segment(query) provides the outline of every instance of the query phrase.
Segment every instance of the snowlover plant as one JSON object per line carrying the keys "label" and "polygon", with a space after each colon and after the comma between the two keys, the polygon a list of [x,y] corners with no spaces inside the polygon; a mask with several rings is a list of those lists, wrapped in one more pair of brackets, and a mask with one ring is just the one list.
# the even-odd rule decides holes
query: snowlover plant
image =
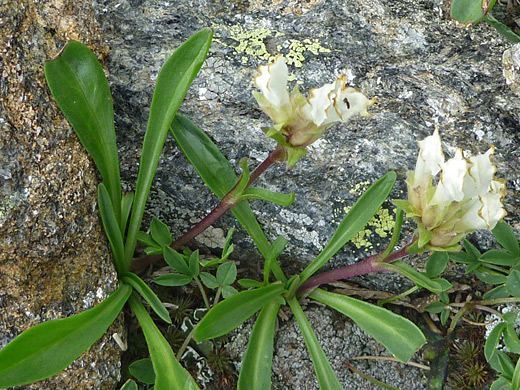
{"label": "snowlover plant", "polygon": [[[327,305],[349,317],[384,346],[401,362],[406,362],[426,341],[417,325],[380,306],[317,288],[323,283],[365,273],[384,271],[400,272],[421,287],[440,294],[452,286],[444,279],[419,272],[400,260],[408,254],[429,250],[444,251],[457,249],[457,242],[470,231],[482,228],[491,229],[504,214],[501,201],[505,192],[504,183],[494,178],[495,169],[490,160],[492,151],[466,161],[459,155],[444,163],[437,132],[422,143],[416,170],[408,176],[409,201],[397,201],[396,223],[392,238],[384,251],[356,264],[316,275],[317,271],[365,226],[389,195],[397,176],[393,171],[375,182],[351,208],[322,252],[298,275],[287,277],[277,260],[288,242],[281,236],[270,243],[257,221],[248,203],[248,199],[260,199],[286,206],[294,202],[294,194],[279,194],[251,186],[262,173],[277,161],[285,161],[289,169],[307,153],[306,148],[335,123],[344,122],[356,114],[366,116],[373,101],[345,84],[346,76],[341,76],[334,82],[312,90],[308,99],[296,88],[291,95],[287,89],[288,70],[282,56],[277,57],[272,64],[261,66],[255,82],[260,90],[255,96],[260,106],[275,123],[263,131],[278,142],[278,147],[251,173],[243,162],[242,175],[237,177],[232,166],[208,136],[187,118],[176,113],[187,90],[206,57],[212,37],[211,29],[203,29],[174,51],[159,73],[144,141],[135,194],[122,194],[110,91],[102,69],[94,54],[79,42],[69,42],[59,57],[45,65],[46,78],[55,99],[99,169],[103,182],[99,185],[98,198],[101,217],[111,248],[120,283],[119,289],[96,307],[68,318],[46,322],[25,331],[0,351],[0,387],[12,387],[37,381],[56,374],[65,368],[103,334],[127,302],[139,321],[148,344],[155,377],[155,390],[198,389],[194,380],[176,359],[172,349],[151,318],[141,299],[164,321],[171,322],[169,312],[153,291],[134,271],[162,257],[175,272],[157,279],[158,284],[176,286],[192,282],[222,291],[225,298],[211,308],[190,334],[198,342],[225,335],[258,312],[237,383],[239,389],[270,389],[271,368],[277,315],[282,306],[289,306],[300,328],[314,365],[320,389],[342,389],[300,305],[302,295]],[[203,180],[221,201],[212,212],[184,236],[174,240],[165,224],[153,220],[150,233],[139,232],[146,201],[162,148],[169,131]],[[236,276],[236,267],[225,263],[232,249],[224,251],[216,277],[199,269],[210,265],[199,258],[198,252],[181,254],[176,251],[230,210],[248,232],[265,260],[260,280],[241,279],[238,284],[249,289],[236,292],[230,286]],[[399,240],[404,210],[418,222],[418,230],[407,246],[393,251]],[[146,244],[148,256],[134,260],[137,241]],[[434,187],[432,179],[441,170],[447,172]],[[125,389],[137,388],[132,380],[123,385]],[[459,168],[456,175],[447,170],[452,164]]]}

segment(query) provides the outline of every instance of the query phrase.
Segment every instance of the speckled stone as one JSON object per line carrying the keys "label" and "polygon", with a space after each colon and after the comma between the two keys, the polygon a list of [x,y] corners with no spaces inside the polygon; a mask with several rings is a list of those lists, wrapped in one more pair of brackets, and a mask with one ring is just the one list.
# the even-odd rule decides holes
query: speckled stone
{"label": "speckled stone", "polygon": [[[482,23],[471,29],[459,29],[449,18],[444,0],[393,0],[225,1],[192,0],[168,1],[97,0],[94,4],[98,19],[111,47],[108,63],[115,105],[118,137],[121,146],[123,177],[129,190],[135,181],[142,142],[157,73],[164,62],[176,47],[201,28],[211,26],[216,34],[208,58],[180,110],[207,132],[235,167],[242,157],[249,157],[251,166],[259,163],[275,148],[274,141],[264,139],[262,127],[271,125],[269,118],[260,111],[252,94],[257,67],[281,52],[287,57],[292,80],[300,80],[302,92],[332,81],[344,71],[350,84],[377,99],[372,118],[355,118],[349,123],[335,126],[310,148],[308,155],[288,173],[281,164],[271,168],[258,184],[271,190],[297,193],[293,206],[284,207],[253,201],[252,206],[269,239],[282,235],[291,241],[281,258],[288,273],[299,271],[322,250],[348,209],[370,184],[390,170],[395,170],[400,177],[391,197],[405,197],[405,174],[414,167],[418,149],[417,142],[439,128],[447,156],[452,156],[458,146],[468,155],[484,152],[494,144],[498,176],[507,179],[507,219],[518,232],[520,228],[520,180],[518,175],[520,151],[520,102],[517,95],[509,88],[503,75],[502,54],[511,45],[489,25]],[[167,223],[175,236],[180,236],[218,203],[172,140],[168,137],[147,206],[146,219],[155,216]],[[393,206],[386,202],[384,209],[362,234],[330,260],[333,266],[350,264],[381,250],[388,242],[392,224]],[[239,228],[234,236],[235,258],[255,269],[263,260],[245,233]],[[334,361],[354,354],[336,344],[346,331],[328,332],[319,323],[330,324],[329,312],[321,311],[312,323],[326,334],[319,340],[334,350]],[[379,290],[402,291],[411,285],[407,280],[388,274],[376,274],[357,279],[362,285]],[[307,380],[294,377],[295,388],[316,389],[308,363],[305,368],[290,370],[291,375],[304,375]],[[484,249],[493,245],[491,235],[485,232],[472,235],[471,239]],[[291,355],[284,360],[277,354],[275,373],[299,362]],[[366,362],[367,373],[379,378],[388,365]],[[398,383],[417,383],[417,372],[403,368],[407,378]],[[229,214],[215,226],[225,230],[236,224]],[[410,258],[409,263],[421,267],[425,256]],[[284,388],[283,379],[277,376],[275,388]],[[414,225],[408,225],[405,230],[407,240]]]}
{"label": "speckled stone", "polygon": [[[70,316],[92,307],[106,298],[117,286],[117,279],[111,261],[110,253],[98,215],[96,200],[98,178],[93,163],[54,102],[46,85],[43,69],[44,63],[56,55],[70,38],[82,41],[103,58],[107,51],[88,1],[31,1],[7,0],[0,3],[0,70],[0,255],[0,349],[24,330],[43,321]],[[28,389],[112,389],[119,378],[119,348],[111,337],[114,332],[122,332],[122,322],[119,318],[104,337],[97,342],[65,371],[52,378],[23,388]]]}

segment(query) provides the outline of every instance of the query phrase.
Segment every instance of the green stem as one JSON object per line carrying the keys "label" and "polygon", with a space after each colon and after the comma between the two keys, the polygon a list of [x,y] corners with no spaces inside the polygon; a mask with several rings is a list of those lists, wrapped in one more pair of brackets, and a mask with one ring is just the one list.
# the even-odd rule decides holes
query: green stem
{"label": "green stem", "polygon": [[199,288],[205,304],[208,310],[210,309],[210,306],[209,301],[206,294],[203,286],[199,278],[200,277],[195,276],[194,279],[194,280]]}
{"label": "green stem", "polygon": [[217,289],[214,300],[213,305],[214,308],[218,303],[220,298],[221,290],[222,292],[222,288],[220,285]]}
{"label": "green stem", "polygon": [[377,305],[379,306],[383,306],[384,304],[389,303],[394,301],[405,297],[411,294],[419,289],[419,287],[415,286],[400,294],[384,300],[378,300]]}
{"label": "green stem", "polygon": [[182,356],[193,337],[194,332],[198,324],[195,326],[194,326],[188,335],[179,349],[176,356],[177,360],[180,361],[182,357]]}

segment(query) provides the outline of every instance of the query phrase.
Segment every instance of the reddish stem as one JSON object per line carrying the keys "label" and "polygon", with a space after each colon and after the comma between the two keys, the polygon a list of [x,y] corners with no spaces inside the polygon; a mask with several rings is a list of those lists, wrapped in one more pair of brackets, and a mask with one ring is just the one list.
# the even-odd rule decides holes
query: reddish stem
{"label": "reddish stem", "polygon": [[384,259],[380,259],[382,253],[379,253],[357,263],[328,271],[312,276],[303,283],[298,290],[299,293],[311,288],[318,287],[319,285],[370,273],[379,272],[384,272],[389,270],[379,266],[382,262],[387,263],[407,256],[408,254],[407,250],[411,243],[392,253]]}
{"label": "reddish stem", "polygon": [[[216,207],[205,217],[200,221],[190,230],[170,245],[173,249],[177,250],[183,247],[191,240],[200,234],[217,221],[227,212],[237,205],[239,202],[234,192],[238,184],[238,182],[222,199]],[[279,147],[274,151],[260,164],[251,172],[249,180],[244,190],[251,186],[265,171],[277,161],[281,161],[284,157],[284,153],[283,148]],[[162,258],[162,255],[156,255],[154,256],[143,256],[134,260],[131,267],[131,271],[136,271],[142,269],[147,266],[154,263]]]}

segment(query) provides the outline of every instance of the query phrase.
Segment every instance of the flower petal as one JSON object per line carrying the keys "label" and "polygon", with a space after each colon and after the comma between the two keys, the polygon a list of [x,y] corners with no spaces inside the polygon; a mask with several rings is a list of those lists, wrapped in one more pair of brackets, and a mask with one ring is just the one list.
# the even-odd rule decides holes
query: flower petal
{"label": "flower petal", "polygon": [[255,79],[255,83],[261,91],[266,100],[274,107],[281,107],[290,103],[290,99],[287,87],[288,69],[285,63],[283,56],[280,55],[276,57],[274,62],[268,65],[263,65],[258,67],[260,74]]}
{"label": "flower petal", "polygon": [[461,149],[457,149],[455,156],[446,162],[441,164],[442,173],[434,195],[430,203],[433,205],[446,205],[454,201],[459,202],[466,198],[463,189],[464,178],[468,173],[466,160],[463,158]]}
{"label": "flower petal", "polygon": [[496,172],[496,166],[491,162],[491,157],[494,152],[494,147],[492,147],[484,154],[480,154],[476,156],[473,156],[468,159],[469,167],[468,171],[469,175],[465,178],[464,189],[467,198],[469,198],[478,195],[482,195],[486,193],[490,190],[490,185]]}
{"label": "flower petal", "polygon": [[414,176],[414,181],[413,185],[416,186],[423,185],[429,182],[431,178],[437,174],[441,170],[440,166],[444,161],[444,156],[442,150],[441,140],[437,129],[435,129],[434,133],[423,140],[418,142],[420,149],[416,165]]}

